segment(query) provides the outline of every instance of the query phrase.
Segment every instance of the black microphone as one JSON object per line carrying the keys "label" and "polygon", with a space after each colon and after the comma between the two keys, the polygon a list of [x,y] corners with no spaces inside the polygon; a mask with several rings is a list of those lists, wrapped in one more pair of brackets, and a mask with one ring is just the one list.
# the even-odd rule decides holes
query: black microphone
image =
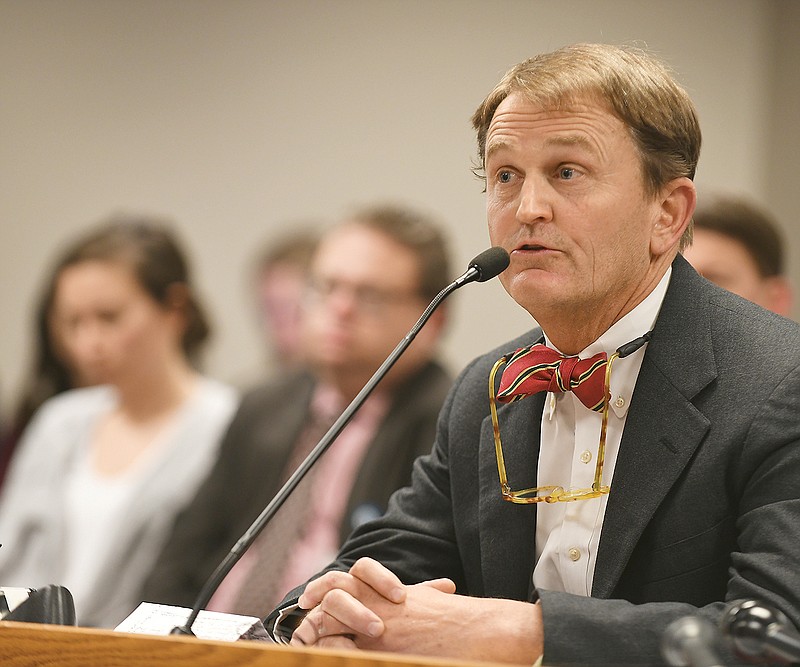
{"label": "black microphone", "polygon": [[800,662],[800,636],[784,613],[779,610],[751,599],[735,601],[728,606],[721,620],[722,634],[730,640],[734,648],[741,657],[751,660],[755,658],[763,662],[776,659],[791,662]]}
{"label": "black microphone", "polygon": [[57,585],[48,585],[37,589],[13,587],[0,587],[0,620],[33,623],[64,625],[77,625],[74,601],[71,593],[67,588]]}
{"label": "black microphone", "polygon": [[200,593],[184,625],[173,628],[171,634],[195,635],[191,629],[201,609],[205,608],[213,595],[226,576],[276,513],[310,469],[333,442],[374,389],[404,352],[441,302],[455,290],[471,282],[484,282],[496,276],[508,267],[510,260],[508,253],[502,247],[492,247],[477,255],[469,264],[467,271],[437,294],[416,323],[390,354],[366,384],[273,498],[233,547],[209,578]]}
{"label": "black microphone", "polygon": [[723,663],[717,655],[716,648],[717,631],[713,623],[707,619],[697,616],[690,615],[679,618],[668,625],[662,637],[661,653],[665,660],[674,667],[724,667]]}
{"label": "black microphone", "polygon": [[444,290],[435,298],[432,304],[442,299],[455,289],[470,282],[485,282],[495,277],[507,268],[510,262],[510,258],[508,254],[503,248],[495,246],[487,249],[478,255],[469,263],[467,271]]}

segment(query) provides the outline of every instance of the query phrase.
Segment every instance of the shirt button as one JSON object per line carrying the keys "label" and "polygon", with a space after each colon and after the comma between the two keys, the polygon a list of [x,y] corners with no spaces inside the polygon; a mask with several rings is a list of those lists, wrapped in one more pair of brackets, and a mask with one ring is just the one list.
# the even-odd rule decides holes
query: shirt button
{"label": "shirt button", "polygon": [[618,408],[623,408],[625,404],[625,400],[622,396],[618,396],[620,397],[617,397],[614,403],[614,405]]}
{"label": "shirt button", "polygon": [[573,547],[568,550],[568,557],[574,562],[579,560],[581,556],[580,548]]}
{"label": "shirt button", "polygon": [[582,463],[587,464],[592,460],[592,455],[591,451],[587,450],[584,450],[580,455],[579,459]]}

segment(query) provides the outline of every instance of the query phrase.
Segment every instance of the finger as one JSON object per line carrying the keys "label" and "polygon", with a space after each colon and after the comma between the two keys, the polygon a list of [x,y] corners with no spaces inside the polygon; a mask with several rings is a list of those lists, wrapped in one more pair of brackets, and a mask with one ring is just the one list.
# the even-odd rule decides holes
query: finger
{"label": "finger", "polygon": [[357,645],[352,637],[345,635],[336,635],[332,636],[327,636],[320,638],[316,645],[317,648],[354,650],[357,649]]}
{"label": "finger", "polygon": [[[298,605],[304,609],[310,609],[320,604],[325,595],[331,591],[337,589],[345,590],[356,598],[361,598],[373,591],[390,601],[398,604],[405,600],[405,588],[401,581],[389,570],[373,559],[365,557],[358,560],[351,568],[349,572],[331,571],[312,581],[308,584],[298,600]],[[365,586],[371,589],[366,591]]]}
{"label": "finger", "polygon": [[316,630],[312,623],[306,617],[294,631],[290,640],[290,645],[295,646],[311,646],[315,645],[318,638]]}
{"label": "finger", "polygon": [[339,589],[335,589],[326,594],[318,608],[321,616],[314,619],[317,625],[318,635],[348,634],[364,635],[373,638],[380,636],[385,629],[384,624],[380,617],[360,600],[352,596],[346,591]]}
{"label": "finger", "polygon": [[394,603],[402,603],[406,597],[405,587],[398,577],[387,568],[377,561],[368,557],[364,557],[356,561],[349,573],[372,588],[381,596]]}
{"label": "finger", "polygon": [[303,609],[311,609],[317,606],[328,592],[334,589],[339,588],[354,594],[357,584],[353,576],[347,572],[339,571],[330,571],[308,583],[298,600],[299,607]]}
{"label": "finger", "polygon": [[430,587],[445,593],[452,594],[456,593],[456,585],[452,580],[445,578],[436,579],[420,582],[419,586],[425,586]]}
{"label": "finger", "polygon": [[295,629],[292,634],[290,641],[290,645],[299,646],[311,646],[315,644],[318,638],[317,621],[315,621],[315,616],[317,609],[310,611]]}
{"label": "finger", "polygon": [[290,643],[296,646],[307,646],[318,645],[322,638],[339,635],[352,637],[352,629],[341,623],[318,607],[309,612],[293,633]]}

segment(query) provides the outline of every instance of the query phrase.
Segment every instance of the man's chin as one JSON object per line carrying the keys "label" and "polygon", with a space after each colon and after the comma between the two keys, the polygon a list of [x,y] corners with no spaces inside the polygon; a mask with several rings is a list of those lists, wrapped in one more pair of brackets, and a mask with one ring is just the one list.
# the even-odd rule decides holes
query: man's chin
{"label": "man's chin", "polygon": [[545,304],[552,306],[562,302],[567,291],[565,281],[559,276],[550,272],[539,270],[529,269],[517,275],[506,287],[509,294],[515,301],[527,309],[538,304]]}
{"label": "man's chin", "polygon": [[320,354],[316,360],[316,366],[324,371],[326,375],[343,375],[352,374],[357,366],[355,361],[349,351],[342,351],[337,353]]}

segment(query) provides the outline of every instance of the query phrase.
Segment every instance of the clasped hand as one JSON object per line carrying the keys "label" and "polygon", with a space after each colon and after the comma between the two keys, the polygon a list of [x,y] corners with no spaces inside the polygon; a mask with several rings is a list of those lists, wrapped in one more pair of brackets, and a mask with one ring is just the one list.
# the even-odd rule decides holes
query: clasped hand
{"label": "clasped hand", "polygon": [[[470,659],[532,663],[541,652],[541,636],[540,613],[536,605],[516,601],[468,597],[455,594],[456,586],[450,579],[439,579],[406,586],[389,570],[373,559],[361,558],[346,572],[332,571],[309,583],[297,603],[301,608],[310,610],[293,634],[292,645],[332,648],[353,648]],[[507,640],[508,655],[498,655],[498,642]]]}

